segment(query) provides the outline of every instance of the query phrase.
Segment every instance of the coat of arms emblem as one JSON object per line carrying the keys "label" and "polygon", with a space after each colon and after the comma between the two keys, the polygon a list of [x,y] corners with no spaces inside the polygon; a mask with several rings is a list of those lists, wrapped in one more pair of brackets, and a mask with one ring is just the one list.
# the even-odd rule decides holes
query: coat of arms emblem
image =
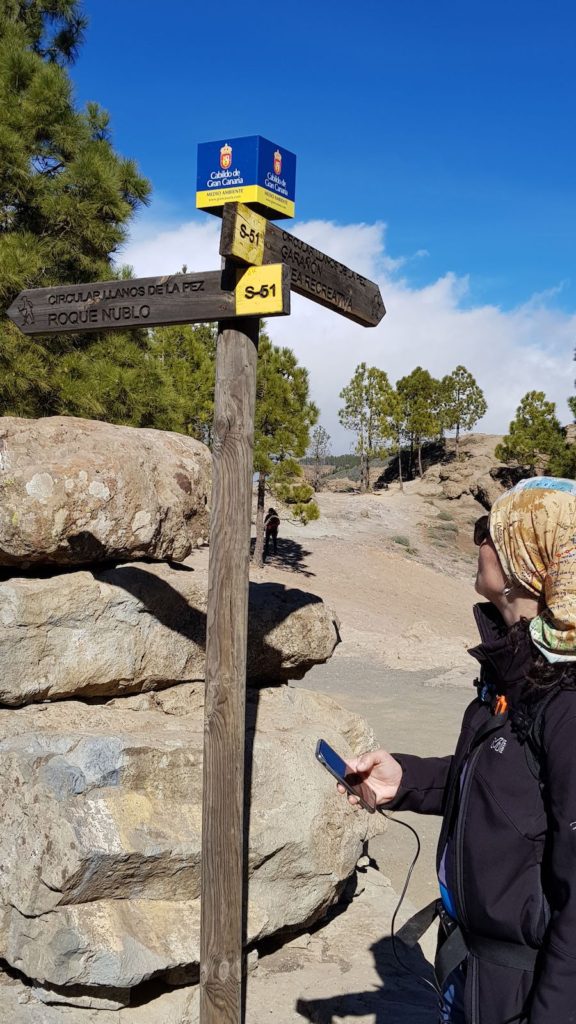
{"label": "coat of arms emblem", "polygon": [[226,144],[221,147],[220,152],[220,167],[225,170],[230,168],[232,160],[232,147],[228,144]]}
{"label": "coat of arms emblem", "polygon": [[280,151],[276,150],[274,154],[274,173],[280,176],[282,168],[282,155]]}

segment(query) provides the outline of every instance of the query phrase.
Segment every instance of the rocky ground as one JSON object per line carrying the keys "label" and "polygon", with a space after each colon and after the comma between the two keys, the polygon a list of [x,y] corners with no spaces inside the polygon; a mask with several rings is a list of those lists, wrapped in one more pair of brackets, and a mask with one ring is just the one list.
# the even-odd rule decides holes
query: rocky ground
{"label": "rocky ground", "polygon": [[[331,660],[311,670],[301,683],[291,684],[329,693],[341,704],[365,716],[381,743],[392,750],[408,750],[425,755],[450,753],[464,708],[473,695],[474,664],[465,650],[475,641],[472,615],[475,556],[471,539],[472,523],[484,510],[468,495],[454,502],[429,493],[429,486],[412,481],[401,493],[396,486],[375,495],[320,493],[321,519],[305,527],[282,518],[277,557],[272,556],[262,570],[253,569],[253,579],[281,582],[318,593],[338,612],[341,642]],[[264,951],[248,983],[246,1024],[295,1024],[306,1020],[329,1024],[435,1024],[436,998],[428,984],[435,937],[431,932],[414,951],[399,944],[398,954],[422,980],[399,967],[395,960],[390,935],[391,919],[417,846],[414,836],[395,820],[384,835],[372,840],[348,900],[330,920],[278,950]],[[397,818],[417,827],[422,849],[397,925],[436,896],[434,858],[439,822],[406,814]],[[302,766],[303,774],[323,771],[314,762]]]}

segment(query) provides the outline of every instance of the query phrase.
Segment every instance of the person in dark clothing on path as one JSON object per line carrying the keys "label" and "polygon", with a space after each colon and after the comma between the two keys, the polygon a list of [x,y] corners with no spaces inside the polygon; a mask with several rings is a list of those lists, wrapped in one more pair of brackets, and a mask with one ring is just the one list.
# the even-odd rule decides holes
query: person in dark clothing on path
{"label": "person in dark clothing on path", "polygon": [[443,816],[437,861],[441,898],[438,902],[440,933],[436,972],[443,997],[440,1021],[461,1024],[576,1024],[576,481],[546,477],[526,479],[497,499],[490,513],[476,522],[474,539],[479,548],[476,591],[488,601],[474,606],[481,642],[469,652],[480,666],[476,697],[467,709],[454,756],[428,759],[376,750],[351,760],[351,768],[374,789],[380,806]]}
{"label": "person in dark clothing on path", "polygon": [[273,508],[270,508],[267,513],[264,520],[265,534],[265,542],[264,557],[266,557],[268,553],[270,541],[272,541],[274,555],[277,554],[277,538],[280,521],[277,511]]}

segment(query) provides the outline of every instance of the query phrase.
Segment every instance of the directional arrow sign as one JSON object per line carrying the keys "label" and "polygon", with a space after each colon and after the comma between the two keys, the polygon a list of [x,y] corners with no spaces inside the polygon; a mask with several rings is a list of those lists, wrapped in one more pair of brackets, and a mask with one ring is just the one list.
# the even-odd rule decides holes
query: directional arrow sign
{"label": "directional arrow sign", "polygon": [[220,248],[221,254],[253,265],[265,265],[281,262],[290,266],[290,287],[296,292],[364,326],[376,326],[386,313],[378,285],[266,220],[243,204],[229,204],[223,208],[223,219]]}
{"label": "directional arrow sign", "polygon": [[227,271],[187,274],[34,289],[21,292],[7,311],[9,318],[25,335],[91,331],[215,321],[242,316],[271,316],[288,314],[290,310],[290,272],[288,266],[274,265],[237,268],[231,278]]}

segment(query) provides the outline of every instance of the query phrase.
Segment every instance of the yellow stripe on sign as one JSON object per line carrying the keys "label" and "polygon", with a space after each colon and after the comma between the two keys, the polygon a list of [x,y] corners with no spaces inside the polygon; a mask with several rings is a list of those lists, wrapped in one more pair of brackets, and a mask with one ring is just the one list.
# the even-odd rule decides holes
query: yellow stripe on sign
{"label": "yellow stripe on sign", "polygon": [[[267,207],[282,213],[287,217],[294,217],[295,211],[295,205],[294,201],[290,200],[271,191],[261,186],[256,186],[257,190],[256,201]],[[247,199],[242,199],[241,202],[247,202]]]}
{"label": "yellow stripe on sign", "polygon": [[213,207],[221,207],[224,203],[237,202],[257,202],[259,198],[260,188],[255,185],[240,187],[230,187],[223,189],[216,189],[196,192],[196,208],[201,209]]}
{"label": "yellow stripe on sign", "polygon": [[248,315],[266,315],[283,312],[282,271],[282,264],[271,264],[266,266],[258,267],[253,266],[237,270],[237,284],[235,289],[236,301],[236,312],[237,316]]}
{"label": "yellow stripe on sign", "polygon": [[261,266],[263,262],[266,227],[267,220],[244,205],[239,205],[237,216],[235,220],[234,234],[231,247],[231,255],[252,265]]}
{"label": "yellow stripe on sign", "polygon": [[293,217],[295,212],[295,206],[294,202],[276,194],[270,190],[258,185],[249,185],[200,191],[196,191],[196,208],[201,209],[209,209],[213,207],[221,207],[225,204],[233,202],[244,203],[259,203],[269,210],[276,211],[282,213],[287,217]]}

